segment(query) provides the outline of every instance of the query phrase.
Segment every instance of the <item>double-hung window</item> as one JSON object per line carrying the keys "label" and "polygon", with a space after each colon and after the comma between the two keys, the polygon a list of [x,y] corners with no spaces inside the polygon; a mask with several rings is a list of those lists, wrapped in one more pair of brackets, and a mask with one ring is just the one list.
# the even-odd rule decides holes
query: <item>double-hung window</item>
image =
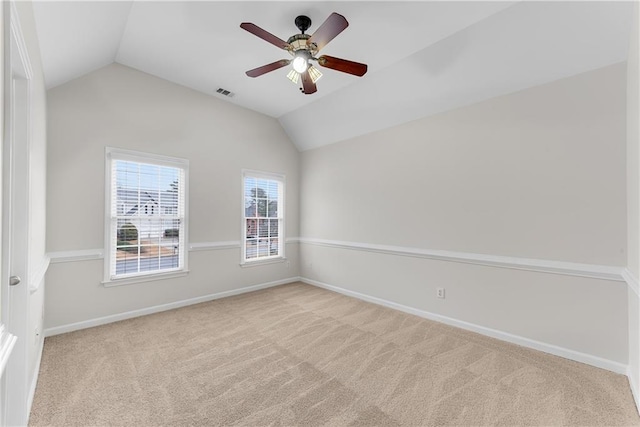
{"label": "double-hung window", "polygon": [[243,171],[243,218],[242,263],[247,264],[254,262],[284,258],[284,176],[280,175],[250,171]]}
{"label": "double-hung window", "polygon": [[187,238],[186,223],[188,164],[187,160],[110,148],[106,148],[106,166],[107,186],[106,190],[105,259],[105,283],[127,282],[159,275],[171,276],[171,273],[181,273],[187,270]]}

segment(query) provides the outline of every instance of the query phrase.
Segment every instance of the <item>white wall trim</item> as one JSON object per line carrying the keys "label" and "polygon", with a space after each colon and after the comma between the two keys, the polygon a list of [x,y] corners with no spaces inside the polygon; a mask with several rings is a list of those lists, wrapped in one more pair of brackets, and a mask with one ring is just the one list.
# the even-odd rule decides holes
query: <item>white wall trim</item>
{"label": "white wall trim", "polygon": [[22,65],[22,71],[24,71],[24,75],[19,76],[27,80],[31,80],[33,76],[32,66],[30,60],[27,47],[23,35],[24,34],[21,27],[20,18],[14,2],[10,2],[10,26],[12,34],[17,46],[17,53],[19,54]]}
{"label": "white wall trim", "polygon": [[67,251],[50,252],[48,255],[52,264],[59,263],[102,259],[104,255],[104,249],[101,248],[99,249],[77,250]]}
{"label": "white wall trim", "polygon": [[244,262],[239,264],[241,268],[249,268],[256,267],[273,264],[287,263],[287,269],[290,264],[290,262],[287,257],[280,257],[266,258],[255,260]]}
{"label": "white wall trim", "polygon": [[29,418],[31,411],[32,406],[38,381],[41,363],[44,347],[44,337],[41,337],[39,341],[38,350],[38,356],[36,362],[35,368],[32,381],[30,386],[27,405],[28,412],[27,425],[28,425]]}
{"label": "white wall trim", "polygon": [[0,376],[2,376],[8,362],[9,358],[16,343],[17,337],[9,333],[4,325],[0,325]]}
{"label": "white wall trim", "polygon": [[236,249],[240,249],[241,245],[240,241],[221,241],[219,242],[210,242],[192,243],[189,247],[189,251],[204,251],[215,250]]}
{"label": "white wall trim", "polygon": [[[632,393],[638,412],[640,413],[640,392],[639,385],[636,378],[631,370],[630,365],[626,373]],[[636,298],[640,298],[640,286],[637,279],[632,272],[628,269],[624,269],[623,276],[628,285],[629,289],[633,291]],[[629,344],[632,342],[629,336]],[[630,298],[634,298],[631,295]]]}
{"label": "white wall trim", "polygon": [[623,375],[627,373],[628,365],[592,355],[534,340],[520,336],[437,314],[411,307],[346,289],[303,277],[299,281],[369,302],[449,325],[481,334],[504,341],[541,351],[558,356],[615,372]]}
{"label": "white wall trim", "polygon": [[622,275],[624,268],[621,267],[586,264],[549,260],[512,257],[504,256],[418,248],[351,242],[301,237],[298,242],[305,244],[352,250],[420,258],[504,268],[546,273],[619,281],[625,281]]}
{"label": "white wall trim", "polygon": [[300,277],[291,277],[283,279],[240,288],[174,302],[140,309],[93,319],[50,328],[44,330],[44,336],[48,337],[60,334],[88,328],[106,324],[137,317],[169,310],[222,298],[236,295],[294,282],[299,281]]}
{"label": "white wall trim", "polygon": [[31,294],[32,294],[39,290],[44,280],[44,278],[50,264],[50,257],[45,254],[42,259],[39,265],[35,270],[30,273],[29,278],[29,289]]}
{"label": "white wall trim", "polygon": [[175,271],[153,273],[151,274],[145,274],[130,276],[131,277],[102,281],[101,284],[105,287],[111,287],[124,286],[139,283],[179,278],[187,276],[190,272],[189,270],[173,270]]}
{"label": "white wall trim", "polygon": [[[47,256],[49,259],[50,263],[58,263],[82,261],[101,259],[104,259],[104,251],[103,247],[98,249],[77,250],[49,252]],[[241,245],[240,241],[217,241],[215,242],[207,242],[191,243],[188,250],[191,252],[203,251],[241,249]],[[299,238],[296,237],[292,238],[287,238],[284,244],[294,244],[299,243]]]}
{"label": "white wall trim", "polygon": [[636,295],[636,296],[640,297],[640,285],[637,278],[635,277],[631,271],[626,268],[625,268],[622,273],[622,277],[627,283],[629,287]]}

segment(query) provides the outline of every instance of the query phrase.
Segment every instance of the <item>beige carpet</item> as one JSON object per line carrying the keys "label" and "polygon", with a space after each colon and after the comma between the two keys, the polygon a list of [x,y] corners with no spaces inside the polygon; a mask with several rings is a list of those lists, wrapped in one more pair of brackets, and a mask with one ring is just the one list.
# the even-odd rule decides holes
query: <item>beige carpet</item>
{"label": "beige carpet", "polygon": [[503,425],[640,425],[626,377],[561,358],[533,351],[300,283],[296,283],[48,338],[45,343],[41,372],[30,419],[30,425],[82,426],[105,425],[141,426],[146,425],[198,426],[227,425]]}

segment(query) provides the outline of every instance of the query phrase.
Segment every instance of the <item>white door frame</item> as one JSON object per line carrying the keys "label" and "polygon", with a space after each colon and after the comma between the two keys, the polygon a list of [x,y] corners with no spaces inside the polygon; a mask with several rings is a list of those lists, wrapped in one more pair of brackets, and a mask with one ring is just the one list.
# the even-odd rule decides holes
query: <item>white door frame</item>
{"label": "white door frame", "polygon": [[[28,247],[29,243],[29,155],[31,118],[31,81],[33,74],[14,1],[2,2],[5,8],[3,20],[6,31],[4,37],[4,136],[2,146],[2,220],[1,239],[2,245],[0,286],[2,290],[2,320],[10,333],[16,337],[14,348],[8,359],[2,382],[0,425],[26,425],[28,420],[29,380],[29,350],[30,334],[28,333],[29,289]],[[21,283],[15,286],[9,286],[10,276],[21,276]]]}
{"label": "white door frame", "polygon": [[[4,413],[5,401],[3,397],[6,395],[5,390],[5,380],[3,374],[13,349],[17,340],[16,336],[10,333],[5,325],[8,317],[8,287],[1,286],[0,289],[0,425],[5,425]],[[0,147],[2,147],[2,141],[4,141],[4,105],[0,102]],[[0,99],[4,99],[3,95],[4,91],[4,63],[0,68]],[[4,59],[4,45],[5,35],[4,32],[0,34],[0,49],[1,55]],[[6,24],[4,9],[4,5],[0,5],[0,21]],[[0,151],[0,188],[2,188],[2,160],[4,157]],[[0,197],[0,211],[1,213],[2,201]],[[0,266],[0,272],[3,271]]]}

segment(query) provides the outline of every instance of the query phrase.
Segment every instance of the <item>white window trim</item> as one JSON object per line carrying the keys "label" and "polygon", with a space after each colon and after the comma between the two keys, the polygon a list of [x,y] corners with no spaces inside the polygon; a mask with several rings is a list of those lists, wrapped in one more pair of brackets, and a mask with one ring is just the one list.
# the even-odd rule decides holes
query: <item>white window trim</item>
{"label": "white window trim", "polygon": [[[105,147],[105,194],[104,229],[104,271],[102,284],[107,287],[132,284],[183,276],[189,273],[188,262],[189,244],[188,240],[189,234],[189,211],[189,160],[161,155],[153,153],[146,153],[111,147]],[[140,273],[133,275],[122,276],[121,278],[112,278],[110,274],[111,262],[111,248],[109,247],[111,239],[111,166],[112,160],[123,160],[184,169],[184,201],[185,205],[184,220],[184,230],[183,267],[179,269]]]}
{"label": "white window trim", "polygon": [[[285,252],[285,238],[286,220],[285,216],[286,208],[286,176],[283,174],[259,171],[248,169],[242,169],[241,182],[241,240],[240,263],[240,267],[247,267],[277,263],[283,262],[287,260]],[[276,180],[282,182],[282,197],[280,209],[282,220],[282,225],[279,229],[279,255],[246,260],[245,258],[246,246],[246,232],[245,209],[245,176],[254,177],[260,179]]]}
{"label": "white window trim", "polygon": [[101,282],[105,287],[110,287],[126,285],[138,283],[177,278],[187,276],[190,271],[181,269],[176,271],[170,270],[169,271],[165,270],[154,273],[141,274],[141,275],[125,277]]}
{"label": "white window trim", "polygon": [[288,259],[285,257],[276,256],[272,257],[265,257],[254,260],[250,260],[243,262],[239,265],[243,268],[257,267],[262,265],[277,264],[287,262]]}

